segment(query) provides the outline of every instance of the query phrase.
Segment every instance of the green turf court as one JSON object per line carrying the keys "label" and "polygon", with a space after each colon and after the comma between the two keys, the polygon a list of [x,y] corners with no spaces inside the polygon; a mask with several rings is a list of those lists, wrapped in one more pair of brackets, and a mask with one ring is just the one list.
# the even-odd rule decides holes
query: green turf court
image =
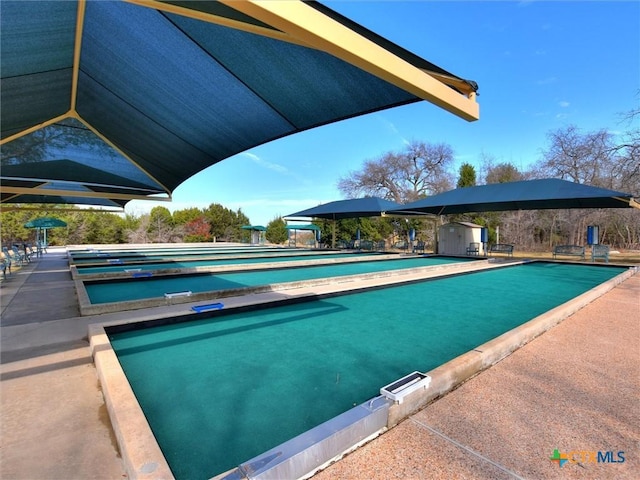
{"label": "green turf court", "polygon": [[400,259],[326,265],[282,268],[271,268],[267,270],[255,270],[244,272],[188,274],[135,278],[87,281],[83,282],[91,304],[112,303],[153,298],[162,298],[167,293],[188,291],[195,293],[218,291],[279,283],[300,281],[359,274],[373,273],[401,269],[435,266],[477,260],[452,257],[414,257]]}
{"label": "green turf court", "polygon": [[270,248],[217,248],[188,250],[190,249],[162,249],[145,251],[137,250],[107,251],[98,253],[79,254],[69,253],[71,263],[80,266],[109,265],[117,262],[128,263],[160,262],[166,261],[207,259],[242,258],[265,256],[320,255],[338,251],[295,248]]}
{"label": "green turf court", "polygon": [[622,273],[626,268],[536,262],[490,270],[259,310],[214,315],[209,319],[119,333],[109,332],[111,342],[167,460],[177,479],[206,479],[223,472],[377,395],[380,387],[415,370],[427,372]]}
{"label": "green turf court", "polygon": [[248,265],[264,263],[304,261],[318,261],[336,259],[364,259],[381,255],[377,253],[343,253],[339,252],[316,254],[300,254],[296,255],[292,253],[286,253],[262,255],[255,254],[250,256],[229,256],[225,258],[211,257],[199,260],[188,259],[184,260],[172,259],[165,257],[161,258],[162,261],[155,263],[149,260],[141,261],[128,261],[121,263],[104,266],[77,266],[77,272],[81,275],[90,275],[123,272],[137,268],[141,271],[155,271],[167,269],[187,269],[191,268],[246,264]]}

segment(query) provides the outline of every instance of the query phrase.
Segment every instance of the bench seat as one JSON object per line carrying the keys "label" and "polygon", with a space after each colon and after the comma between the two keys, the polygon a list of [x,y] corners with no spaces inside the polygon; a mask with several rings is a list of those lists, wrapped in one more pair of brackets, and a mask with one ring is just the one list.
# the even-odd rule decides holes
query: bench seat
{"label": "bench seat", "polygon": [[594,244],[596,245],[592,245],[592,262],[595,262],[596,258],[601,258],[605,260],[605,263],[609,263],[609,257],[610,249],[608,245]]}
{"label": "bench seat", "polygon": [[508,255],[509,256],[513,256],[513,252],[514,246],[511,244],[494,244],[490,246],[489,251],[489,255],[490,255],[494,253],[503,253]]}
{"label": "bench seat", "polygon": [[554,260],[557,256],[575,256],[579,257],[584,260],[585,258],[585,247],[577,245],[556,245],[553,250],[553,256]]}

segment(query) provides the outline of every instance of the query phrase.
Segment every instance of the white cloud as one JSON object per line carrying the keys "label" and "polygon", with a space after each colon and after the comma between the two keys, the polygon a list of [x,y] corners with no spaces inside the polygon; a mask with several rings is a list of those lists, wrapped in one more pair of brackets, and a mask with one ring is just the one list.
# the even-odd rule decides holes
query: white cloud
{"label": "white cloud", "polygon": [[565,108],[569,107],[570,105],[571,104],[567,101],[561,101],[558,103],[560,107]]}
{"label": "white cloud", "polygon": [[299,185],[311,185],[313,182],[295,172],[280,164],[270,162],[255,154],[250,152],[244,152],[239,155],[249,158],[254,164],[266,169],[291,178]]}
{"label": "white cloud", "polygon": [[267,169],[280,173],[285,174],[290,174],[289,170],[285,167],[279,164],[269,162],[254,154],[249,152],[245,152],[240,154],[247,157],[256,164]]}
{"label": "white cloud", "polygon": [[404,145],[410,145],[410,142],[403,136],[402,136],[400,132],[393,122],[390,121],[386,119],[381,115],[375,117],[382,122],[389,131],[393,134],[399,137],[401,141]]}

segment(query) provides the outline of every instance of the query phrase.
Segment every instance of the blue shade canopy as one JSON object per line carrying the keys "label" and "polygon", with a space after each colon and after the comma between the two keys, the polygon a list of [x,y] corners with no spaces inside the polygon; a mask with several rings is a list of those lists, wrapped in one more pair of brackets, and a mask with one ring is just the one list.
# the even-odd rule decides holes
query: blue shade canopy
{"label": "blue shade canopy", "polygon": [[319,231],[322,229],[318,226],[313,224],[307,224],[305,225],[288,225],[285,227],[287,230],[302,231]]}
{"label": "blue shade canopy", "polygon": [[242,226],[241,229],[249,230],[254,231],[266,231],[266,227],[259,225],[245,225],[247,226]]}
{"label": "blue shade canopy", "polygon": [[41,218],[34,219],[24,224],[24,228],[49,228],[66,227],[67,223],[57,218],[53,217],[39,217]]}
{"label": "blue shade canopy", "polygon": [[329,219],[337,220],[337,219],[381,216],[391,210],[401,208],[400,204],[376,197],[360,198],[334,201],[287,215],[287,218],[296,217],[307,217]]}
{"label": "blue shade canopy", "polygon": [[399,47],[317,2],[207,1],[107,0],[25,1],[4,0],[0,2],[1,78],[2,201],[18,203],[44,198],[123,205],[132,198],[168,197],[179,184],[198,172],[226,158],[271,140],[343,119],[425,99],[470,121],[478,117],[474,82],[464,80]]}
{"label": "blue shade canopy", "polygon": [[460,188],[432,196],[412,203],[406,204],[394,210],[393,213],[422,214],[426,213],[439,215],[475,212],[583,208],[622,208],[634,206],[635,202],[631,194],[576,183],[558,179],[539,179],[534,180],[492,184],[472,187]]}

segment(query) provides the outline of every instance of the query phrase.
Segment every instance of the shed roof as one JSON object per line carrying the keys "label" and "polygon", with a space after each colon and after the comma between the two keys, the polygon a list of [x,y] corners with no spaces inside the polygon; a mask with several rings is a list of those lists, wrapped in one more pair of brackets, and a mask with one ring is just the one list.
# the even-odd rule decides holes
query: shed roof
{"label": "shed roof", "polygon": [[[2,54],[1,61],[1,84],[2,202],[20,203],[34,201],[123,205],[132,198],[168,197],[180,183],[208,166],[260,144],[307,129],[386,108],[427,100],[468,120],[478,119],[475,83],[456,76],[411,53],[316,2],[291,1],[283,2],[248,0],[194,1],[174,0],[30,1],[3,0],[0,4]],[[73,168],[63,162],[75,162]]]}
{"label": "shed roof", "polygon": [[449,225],[456,224],[461,225],[468,228],[483,228],[481,225],[475,224],[471,222],[465,222],[461,221],[459,222],[451,222],[447,224],[442,225],[441,228],[443,228]]}

